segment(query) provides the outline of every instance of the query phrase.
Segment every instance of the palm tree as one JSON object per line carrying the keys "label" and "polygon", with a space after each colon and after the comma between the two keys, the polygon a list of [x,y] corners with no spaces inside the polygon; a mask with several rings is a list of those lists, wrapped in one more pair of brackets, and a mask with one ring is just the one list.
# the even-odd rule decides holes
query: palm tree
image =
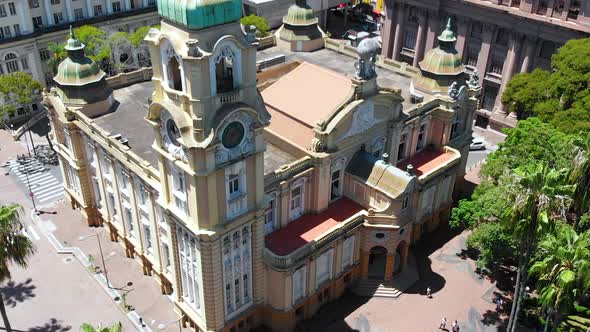
{"label": "palm tree", "polygon": [[556,171],[549,168],[546,163],[537,163],[518,168],[514,171],[513,178],[512,192],[508,193],[514,204],[507,213],[508,221],[514,226],[515,234],[521,246],[520,251],[524,254],[519,256],[519,261],[515,288],[509,322],[506,331],[515,331],[521,304],[527,281],[527,274],[531,253],[535,250],[537,237],[542,234],[551,226],[550,220],[559,219],[565,219],[565,213],[571,201],[575,186],[567,184],[569,172],[565,170]]}
{"label": "palm tree", "polygon": [[65,49],[65,44],[60,43],[50,42],[48,45],[47,49],[51,52],[51,56],[47,62],[48,66],[50,67],[53,74],[56,74],[59,65],[67,56],[67,52]]}
{"label": "palm tree", "polygon": [[[21,234],[20,231],[23,227],[20,216],[21,208],[19,205],[0,206],[0,283],[11,278],[11,274],[9,270],[9,263],[14,263],[24,268],[27,267],[27,258],[34,253],[34,249],[29,238]],[[4,323],[6,331],[12,332],[8,319],[2,295],[0,292],[0,310]]]}
{"label": "palm tree", "polygon": [[102,327],[102,326],[95,327],[87,323],[84,323],[81,327],[82,331],[85,332],[122,332],[122,325],[119,321],[118,323],[116,323],[111,326]]}
{"label": "palm tree", "polygon": [[570,183],[576,185],[576,190],[572,207],[575,219],[573,228],[577,230],[578,223],[582,215],[590,210],[590,135],[583,136],[581,134],[580,137],[573,142],[577,147],[576,155],[573,161],[573,166],[574,166],[570,175]]}
{"label": "palm tree", "polygon": [[539,256],[544,258],[534,263],[529,270],[530,275],[538,277],[539,300],[547,314],[545,329],[546,332],[550,324],[550,320],[553,319],[553,330],[555,331],[563,318],[573,309],[575,300],[585,291],[590,289],[590,233],[586,232],[580,235],[569,225],[559,222],[555,233],[549,235],[539,243]]}

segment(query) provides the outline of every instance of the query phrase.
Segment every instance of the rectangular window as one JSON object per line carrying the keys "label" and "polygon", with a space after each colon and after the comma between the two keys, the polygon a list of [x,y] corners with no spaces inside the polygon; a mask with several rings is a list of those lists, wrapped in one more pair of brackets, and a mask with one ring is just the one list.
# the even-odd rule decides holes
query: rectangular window
{"label": "rectangular window", "polygon": [[16,11],[15,4],[13,2],[9,2],[11,3],[8,3],[8,6],[11,17],[12,16],[16,15]]}
{"label": "rectangular window", "polygon": [[572,1],[571,1],[568,13],[567,19],[570,20],[577,20],[580,10],[580,1],[578,0],[574,0]]}
{"label": "rectangular window", "polygon": [[[13,27],[15,34],[15,36],[20,36],[21,34],[20,25],[18,24],[14,24]],[[26,68],[22,68],[24,69],[28,69],[28,65]],[[25,58],[22,59],[25,60]]]}
{"label": "rectangular window", "polygon": [[37,8],[39,8],[39,0],[29,0],[29,5],[30,9]]}
{"label": "rectangular window", "polygon": [[303,185],[299,185],[292,189],[290,195],[290,212],[291,220],[297,218],[302,214],[303,210]]}
{"label": "rectangular window", "polygon": [[299,300],[305,296],[306,292],[306,267],[301,267],[293,273],[292,278],[293,287],[292,290],[293,304]]}
{"label": "rectangular window", "polygon": [[[22,70],[27,70],[29,69],[28,62],[27,58],[26,57],[22,57],[24,58],[21,58],[21,62]],[[18,26],[18,25],[19,24],[15,25]]]}
{"label": "rectangular window", "polygon": [[409,196],[407,195],[405,195],[402,199],[401,209],[404,210],[408,208],[409,204]]}
{"label": "rectangular window", "polygon": [[60,11],[59,13],[55,13],[53,14],[54,16],[54,20],[55,24],[61,24],[59,23],[63,22],[63,15]]}
{"label": "rectangular window", "polygon": [[[37,16],[32,18],[33,24],[34,29],[38,29],[42,27],[43,25],[42,21],[42,17],[41,16]],[[49,58],[50,57],[46,58],[49,59]]]}
{"label": "rectangular window", "polygon": [[403,44],[403,48],[411,50],[413,50],[415,49],[416,39],[416,31],[410,30],[409,30],[405,32],[404,37]]}
{"label": "rectangular window", "polygon": [[228,188],[230,196],[230,199],[240,193],[239,182],[239,175],[235,174],[229,175]]}
{"label": "rectangular window", "polygon": [[354,247],[354,242],[355,238],[354,235],[347,238],[346,239],[343,243],[342,250],[342,267],[343,269],[351,265],[352,265],[353,261]]}
{"label": "rectangular window", "polygon": [[493,109],[498,92],[498,90],[497,86],[490,85],[486,85],[484,89],[482,104],[483,108],[490,111]]}
{"label": "rectangular window", "polygon": [[52,0],[50,1],[52,5],[58,5],[60,4],[60,0]]}
{"label": "rectangular window", "polygon": [[274,230],[275,218],[275,212],[276,208],[275,203],[275,199],[273,198],[268,201],[267,207],[265,211],[265,223],[264,225],[265,235],[270,233]]}
{"label": "rectangular window", "polygon": [[422,124],[419,128],[418,141],[417,139],[416,151],[422,150],[425,147],[426,143],[426,124]]}
{"label": "rectangular window", "polygon": [[109,205],[111,209],[112,216],[114,217],[118,215],[117,205],[116,202],[114,194],[112,192],[108,194],[109,201]]}
{"label": "rectangular window", "polygon": [[407,132],[405,132],[400,135],[400,141],[398,147],[398,155],[397,157],[398,161],[405,159],[406,150]]}
{"label": "rectangular window", "polygon": [[333,249],[330,249],[318,257],[316,261],[316,288],[318,287],[323,283],[328,280],[332,277],[332,259]]}
{"label": "rectangular window", "polygon": [[105,156],[103,159],[103,164],[102,171],[105,176],[110,177],[111,173],[112,162],[109,158]]}
{"label": "rectangular window", "polygon": [[459,115],[457,113],[453,119],[453,121],[451,127],[451,131],[450,136],[451,140],[457,137],[461,132],[461,120]]}
{"label": "rectangular window", "polygon": [[100,5],[95,5],[94,8],[94,16],[102,16],[103,14],[102,10],[102,6]]}
{"label": "rectangular window", "polygon": [[169,248],[167,243],[162,243],[162,252],[163,257],[162,258],[162,262],[163,266],[167,269],[169,269],[171,265],[170,252]]}
{"label": "rectangular window", "polygon": [[143,229],[144,239],[145,243],[144,244],[147,250],[151,253],[153,249],[152,242],[151,233],[149,225],[143,225]]}
{"label": "rectangular window", "polygon": [[503,54],[493,54],[491,59],[489,72],[490,71],[493,73],[501,75],[502,74],[505,57],[505,55]]}
{"label": "rectangular window", "polygon": [[331,182],[331,195],[329,199],[334,200],[340,197],[341,195],[341,170],[337,170],[333,172],[332,171]]}
{"label": "rectangular window", "polygon": [[[4,32],[4,37],[7,38],[11,38],[12,36],[12,35],[11,31],[10,26],[6,26],[3,28]],[[18,67],[17,67],[15,71],[18,70]]]}
{"label": "rectangular window", "polygon": [[133,238],[135,237],[134,230],[134,223],[131,209],[127,207],[125,209],[125,217],[127,225],[129,235]]}
{"label": "rectangular window", "polygon": [[148,6],[155,6],[156,4],[156,0],[148,0]]}
{"label": "rectangular window", "polygon": [[68,150],[73,152],[72,149],[72,143],[70,131],[66,128],[64,127],[63,131],[64,135],[64,144],[65,146]]}
{"label": "rectangular window", "polygon": [[7,15],[6,9],[4,4],[0,4],[0,17],[6,17]]}
{"label": "rectangular window", "polygon": [[114,14],[115,13],[117,13],[121,11],[121,3],[118,1],[114,2],[112,2],[112,6]]}
{"label": "rectangular window", "polygon": [[82,20],[84,18],[83,9],[81,8],[77,8],[73,10],[75,11],[74,12],[75,20]]}
{"label": "rectangular window", "polygon": [[475,67],[477,66],[479,51],[479,47],[468,47],[467,50],[464,63],[470,66]]}

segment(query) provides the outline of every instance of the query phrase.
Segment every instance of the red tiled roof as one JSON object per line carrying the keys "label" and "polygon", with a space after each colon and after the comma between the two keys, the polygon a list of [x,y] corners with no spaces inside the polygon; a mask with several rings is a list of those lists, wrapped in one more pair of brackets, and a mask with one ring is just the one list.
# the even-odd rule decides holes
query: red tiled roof
{"label": "red tiled roof", "polygon": [[266,247],[274,253],[282,256],[287,255],[315,239],[335,226],[349,218],[363,209],[363,207],[348,198],[343,197],[329,205],[327,209],[320,213],[316,214],[306,214],[291,222],[285,227],[275,231],[265,237]]}
{"label": "red tiled roof", "polygon": [[413,156],[399,163],[396,167],[400,169],[405,171],[408,164],[412,164],[414,168],[414,172],[416,176],[420,176],[431,171],[436,169],[446,162],[454,158],[455,154],[451,152],[440,151],[430,150],[422,150]]}

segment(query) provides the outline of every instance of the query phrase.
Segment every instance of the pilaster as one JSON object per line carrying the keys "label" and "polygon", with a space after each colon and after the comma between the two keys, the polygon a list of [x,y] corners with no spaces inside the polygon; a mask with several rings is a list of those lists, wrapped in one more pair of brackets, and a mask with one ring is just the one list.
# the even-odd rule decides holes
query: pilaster
{"label": "pilaster", "polygon": [[44,0],[45,18],[45,26],[49,26],[54,25],[53,17],[51,11],[51,5],[50,0]]}
{"label": "pilaster", "polygon": [[536,47],[537,41],[537,37],[527,36],[525,38],[524,45],[525,43],[524,53],[520,69],[520,72],[529,72],[533,65],[534,58],[534,54]]}
{"label": "pilaster", "polygon": [[491,49],[491,45],[494,34],[495,34],[496,26],[491,24],[484,24],[482,34],[482,42],[480,52],[478,58],[477,64],[477,68],[482,77],[485,77]]}
{"label": "pilaster", "polygon": [[424,55],[435,46],[437,34],[440,27],[440,21],[439,17],[438,12],[429,9],[428,14],[428,30],[426,40],[426,44],[424,50]]}
{"label": "pilaster", "polygon": [[400,53],[403,42],[403,33],[405,16],[405,4],[399,3],[397,7],[397,11],[395,29],[395,36],[393,44],[392,59],[399,61],[400,59]]}
{"label": "pilaster", "polygon": [[68,22],[72,22],[74,21],[74,17],[72,7],[72,0],[65,0],[66,14]]}
{"label": "pilaster", "polygon": [[382,30],[382,56],[390,58],[392,57],[393,44],[394,32],[394,0],[385,0],[385,19],[384,24]]}
{"label": "pilaster", "polygon": [[468,35],[469,21],[465,18],[464,17],[460,17],[457,21],[457,36],[456,49],[459,55],[463,58],[464,54],[465,47],[467,35]]}
{"label": "pilaster", "polygon": [[417,12],[418,18],[418,24],[417,39],[415,49],[415,53],[413,61],[413,66],[418,68],[418,63],[423,59],[425,43],[427,27],[427,18],[426,20],[427,12],[418,8]]}
{"label": "pilaster", "polygon": [[495,109],[499,111],[507,111],[507,107],[502,105],[502,95],[504,91],[506,86],[512,77],[515,71],[517,59],[520,54],[522,42],[522,34],[512,31],[509,37],[509,45],[507,57],[504,64],[503,68],[501,85],[496,98]]}

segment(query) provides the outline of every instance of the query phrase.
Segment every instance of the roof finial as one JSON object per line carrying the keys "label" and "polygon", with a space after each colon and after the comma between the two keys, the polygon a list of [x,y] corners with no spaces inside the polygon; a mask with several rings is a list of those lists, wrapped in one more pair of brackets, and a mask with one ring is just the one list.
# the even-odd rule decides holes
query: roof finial
{"label": "roof finial", "polygon": [[446,28],[440,35],[437,39],[440,41],[445,42],[455,42],[456,38],[453,31],[452,30],[452,26],[451,17],[448,17]]}
{"label": "roof finial", "polygon": [[448,17],[446,28],[447,30],[451,30],[451,25],[452,27],[451,22],[451,17]]}
{"label": "roof finial", "polygon": [[69,27],[70,38],[73,39],[75,39],[75,37],[72,26],[71,24]]}

